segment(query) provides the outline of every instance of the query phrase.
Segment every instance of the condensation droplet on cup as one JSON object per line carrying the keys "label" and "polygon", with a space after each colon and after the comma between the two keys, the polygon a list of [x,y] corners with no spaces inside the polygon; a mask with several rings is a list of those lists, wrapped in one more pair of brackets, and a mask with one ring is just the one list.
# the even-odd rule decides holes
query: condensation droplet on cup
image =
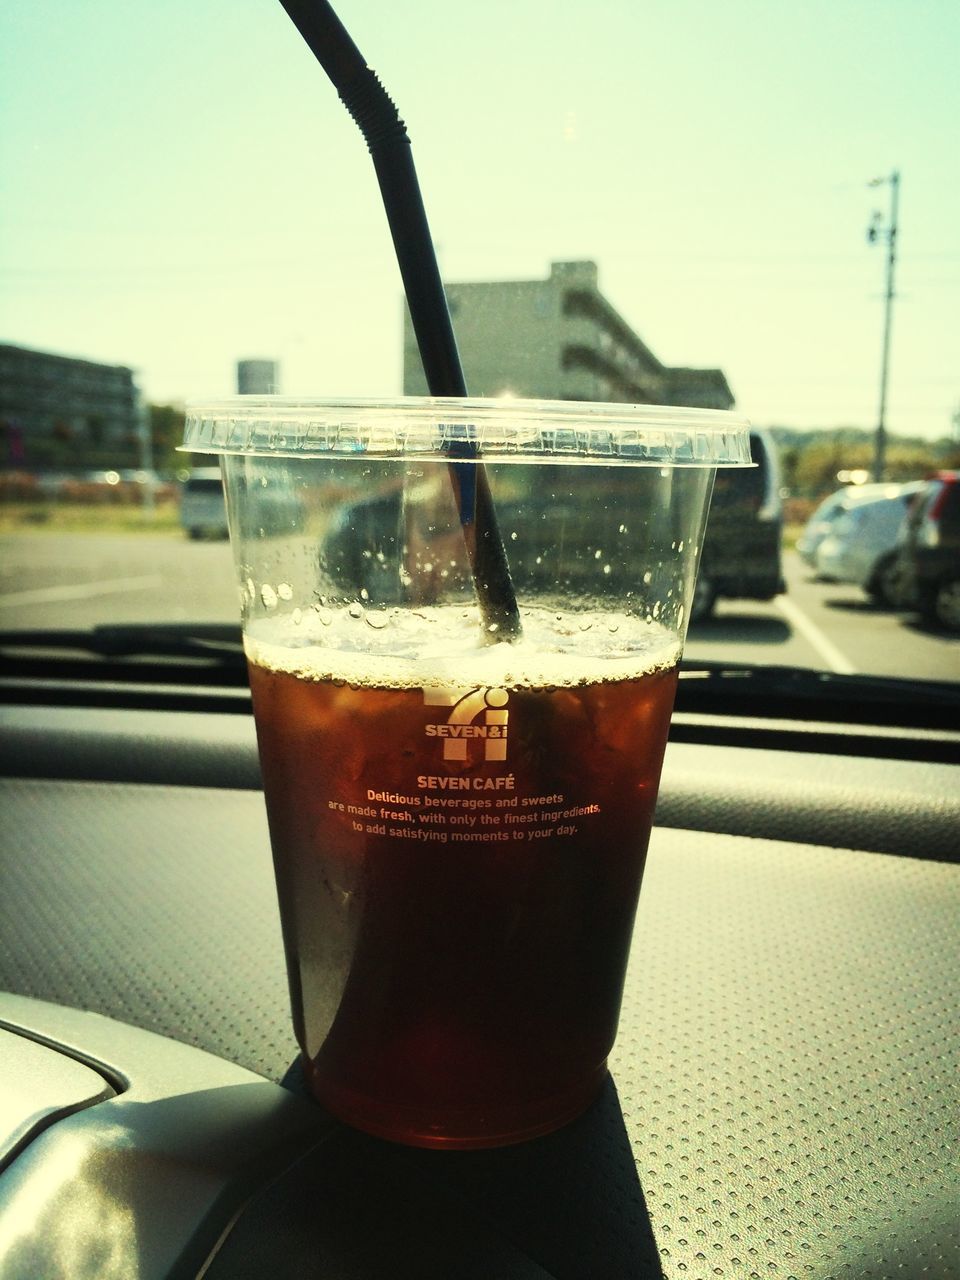
{"label": "condensation droplet on cup", "polygon": [[654,603],[653,608],[653,614],[654,618],[658,618],[660,614],[661,610],[661,603],[659,600]]}
{"label": "condensation droplet on cup", "polygon": [[517,531],[511,531],[510,537],[512,541],[516,541],[518,537]]}
{"label": "condensation droplet on cup", "polygon": [[603,553],[601,549],[595,551],[594,557],[596,561],[602,558]]}
{"label": "condensation droplet on cup", "polygon": [[627,526],[624,524],[620,524],[619,529],[619,534],[625,534],[627,531]]}
{"label": "condensation droplet on cup", "polygon": [[644,573],[643,578],[643,583],[649,586],[652,581],[652,572],[648,570]]}
{"label": "condensation droplet on cup", "polygon": [[680,604],[677,613],[677,624],[678,628],[682,628],[685,612],[684,604]]}
{"label": "condensation droplet on cup", "polygon": [[365,621],[371,627],[378,630],[387,627],[389,620],[387,615],[381,612],[371,613],[369,612],[365,614]]}
{"label": "condensation droplet on cup", "polygon": [[677,548],[679,552],[683,552],[684,546],[684,541],[682,539],[678,544]]}
{"label": "condensation droplet on cup", "polygon": [[302,621],[302,610],[299,608],[295,608],[292,614],[292,620],[295,625],[299,626]]}
{"label": "condensation droplet on cup", "polygon": [[585,632],[590,630],[593,624],[589,619],[581,619],[578,625],[581,632]]}
{"label": "condensation droplet on cup", "polygon": [[255,600],[256,596],[256,587],[252,578],[248,577],[246,580],[245,586],[246,592],[251,602]]}
{"label": "condensation droplet on cup", "polygon": [[615,622],[608,623],[608,632],[611,634],[616,634],[619,630],[619,623]]}
{"label": "condensation droplet on cup", "polygon": [[492,634],[499,630],[499,624],[493,623],[488,624],[487,631]]}
{"label": "condensation droplet on cup", "polygon": [[279,598],[277,593],[270,584],[262,584],[260,591],[260,597],[264,607],[271,609],[276,608]]}
{"label": "condensation droplet on cup", "polygon": [[611,565],[608,563],[603,566],[603,571],[604,575],[609,575],[612,571]]}
{"label": "condensation droplet on cup", "polygon": [[293,597],[293,589],[290,583],[283,582],[278,584],[277,591],[279,598],[289,602]]}
{"label": "condensation droplet on cup", "polygon": [[369,600],[369,593],[366,588],[362,588],[360,592],[360,596],[362,600],[367,601]]}
{"label": "condensation droplet on cup", "polygon": [[358,619],[364,617],[364,608],[358,603],[354,602],[349,605],[347,612],[351,618]]}
{"label": "condensation droplet on cup", "polygon": [[538,555],[535,562],[537,565],[541,565],[543,557]]}

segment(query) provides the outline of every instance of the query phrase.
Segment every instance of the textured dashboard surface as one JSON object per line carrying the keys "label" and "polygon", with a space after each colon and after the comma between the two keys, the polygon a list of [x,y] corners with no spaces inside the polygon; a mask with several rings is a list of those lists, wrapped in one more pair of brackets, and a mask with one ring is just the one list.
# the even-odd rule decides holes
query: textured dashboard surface
{"label": "textured dashboard surface", "polygon": [[[797,1277],[960,1277],[960,1190],[956,1013],[960,983],[960,866],[802,844],[659,828],[652,839],[611,1082],[591,1112],[562,1132],[522,1147],[463,1155],[408,1151],[342,1131],[318,1167],[301,1171],[295,1189],[277,1189],[274,1224],[336,1192],[343,1210],[344,1178],[402,1196],[388,1214],[454,1198],[542,1274],[565,1280],[593,1277]],[[7,779],[0,786],[0,988],[99,1011],[205,1048],[276,1079],[282,1079],[294,1056],[262,797],[251,791]],[[416,1231],[394,1239],[396,1275],[416,1274]],[[271,1275],[299,1275],[293,1260],[274,1250]],[[419,1274],[458,1275],[446,1261]],[[368,1274],[342,1261],[332,1275]]]}

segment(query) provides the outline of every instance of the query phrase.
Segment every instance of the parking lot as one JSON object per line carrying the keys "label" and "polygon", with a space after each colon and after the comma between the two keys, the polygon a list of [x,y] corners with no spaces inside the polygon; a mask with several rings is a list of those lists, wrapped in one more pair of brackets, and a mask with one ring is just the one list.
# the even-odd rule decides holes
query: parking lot
{"label": "parking lot", "polygon": [[[100,623],[235,621],[239,615],[230,548],[225,541],[193,542],[177,535],[37,532],[0,536],[0,630],[35,628],[78,628]],[[873,607],[858,587],[817,582],[794,552],[784,553],[787,593],[770,602],[720,601],[713,617],[691,629],[686,650],[689,658],[796,665],[842,672],[943,679],[960,678],[960,637],[923,626],[917,619]]]}

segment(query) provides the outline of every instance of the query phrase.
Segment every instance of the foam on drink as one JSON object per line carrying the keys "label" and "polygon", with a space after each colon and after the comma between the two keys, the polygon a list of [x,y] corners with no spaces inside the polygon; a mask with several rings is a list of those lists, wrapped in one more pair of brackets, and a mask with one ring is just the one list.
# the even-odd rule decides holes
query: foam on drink
{"label": "foam on drink", "polygon": [[[513,687],[550,688],[636,678],[677,665],[681,649],[677,637],[656,622],[625,613],[554,613],[541,609],[525,610],[523,638],[517,643],[486,645],[479,638],[476,610],[457,607],[365,611],[357,606],[306,611],[295,621],[290,617],[250,622],[243,638],[248,659],[259,666],[309,681],[346,681],[359,687],[410,688],[459,682]],[[369,618],[378,619],[371,638]]]}

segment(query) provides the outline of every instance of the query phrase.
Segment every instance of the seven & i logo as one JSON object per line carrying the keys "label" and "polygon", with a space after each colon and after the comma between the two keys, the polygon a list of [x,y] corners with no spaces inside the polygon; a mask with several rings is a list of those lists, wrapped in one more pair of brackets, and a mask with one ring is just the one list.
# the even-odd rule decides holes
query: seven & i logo
{"label": "seven & i logo", "polygon": [[507,757],[509,711],[505,708],[509,698],[508,690],[494,687],[481,687],[465,692],[461,689],[439,688],[423,690],[424,706],[448,707],[452,708],[445,721],[425,724],[425,736],[443,740],[443,759],[450,761],[464,761],[468,759],[468,745],[471,740],[480,740],[483,744],[483,760],[488,761],[505,761]]}

